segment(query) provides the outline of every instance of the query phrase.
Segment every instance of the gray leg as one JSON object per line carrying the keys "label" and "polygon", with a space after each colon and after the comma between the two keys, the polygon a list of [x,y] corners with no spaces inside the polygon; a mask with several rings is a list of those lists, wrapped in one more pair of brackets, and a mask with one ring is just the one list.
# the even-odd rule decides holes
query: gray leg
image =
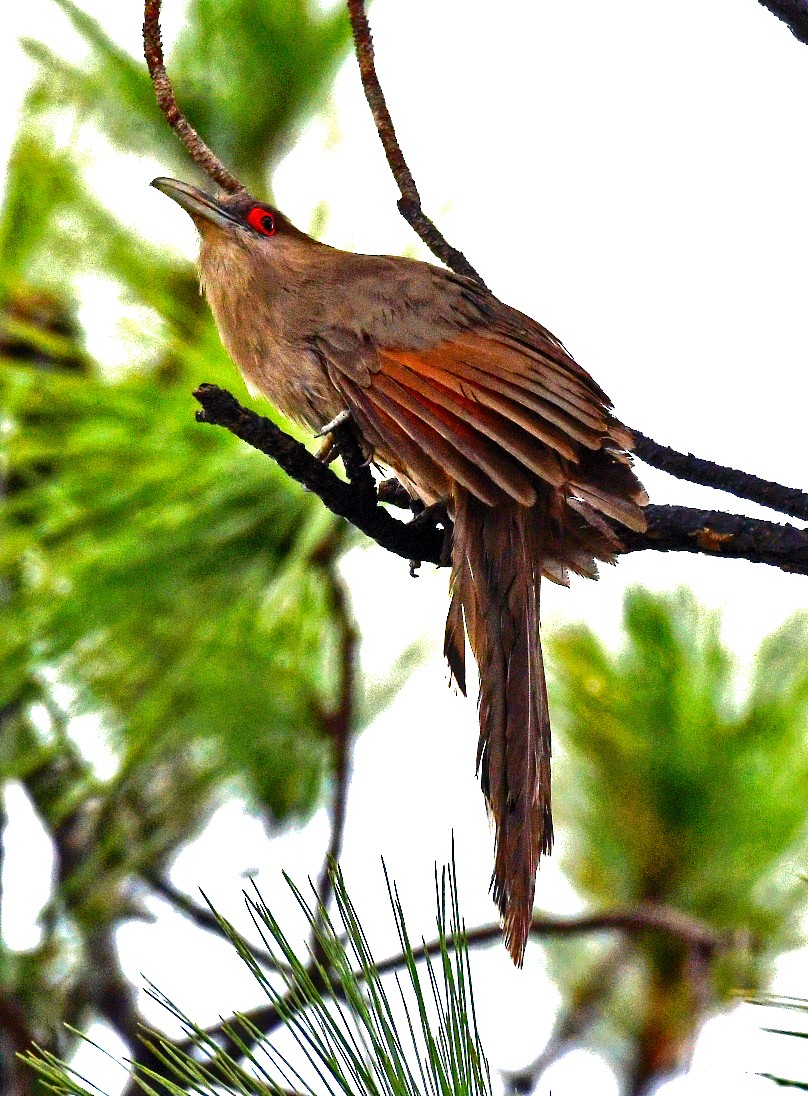
{"label": "gray leg", "polygon": [[315,435],[315,437],[322,437],[332,432],[338,427],[349,420],[351,416],[350,410],[344,409],[332,420],[321,428]]}

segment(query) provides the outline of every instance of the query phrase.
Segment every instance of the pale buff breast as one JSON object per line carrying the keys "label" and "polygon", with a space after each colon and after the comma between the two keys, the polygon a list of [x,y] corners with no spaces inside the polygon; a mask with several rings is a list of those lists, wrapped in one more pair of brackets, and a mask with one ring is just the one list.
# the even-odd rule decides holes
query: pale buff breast
{"label": "pale buff breast", "polygon": [[240,244],[216,230],[207,230],[203,236],[200,252],[200,279],[224,346],[239,369],[251,394],[260,393],[288,418],[316,431],[337,416],[343,408],[343,403],[316,354],[308,347],[307,332],[295,332],[288,318],[287,299],[293,290],[283,279],[281,270],[277,270],[275,284],[268,284],[265,271],[259,285],[254,265]]}

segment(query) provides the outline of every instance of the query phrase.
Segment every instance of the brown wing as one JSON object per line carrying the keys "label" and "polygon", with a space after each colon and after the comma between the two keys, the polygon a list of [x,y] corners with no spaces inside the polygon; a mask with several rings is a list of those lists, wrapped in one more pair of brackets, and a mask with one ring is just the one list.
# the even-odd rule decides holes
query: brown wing
{"label": "brown wing", "polygon": [[431,498],[444,494],[447,475],[490,506],[509,498],[529,507],[536,502],[535,476],[554,487],[586,524],[590,508],[637,530],[646,527],[639,505],[646,499],[622,449],[631,436],[612,418],[605,395],[550,336],[535,324],[542,337],[526,343],[529,331],[511,323],[467,328],[429,347],[407,348],[378,345],[369,337],[355,339],[352,353],[342,337],[338,349],[327,336],[317,341],[332,378],[381,461],[402,470]]}

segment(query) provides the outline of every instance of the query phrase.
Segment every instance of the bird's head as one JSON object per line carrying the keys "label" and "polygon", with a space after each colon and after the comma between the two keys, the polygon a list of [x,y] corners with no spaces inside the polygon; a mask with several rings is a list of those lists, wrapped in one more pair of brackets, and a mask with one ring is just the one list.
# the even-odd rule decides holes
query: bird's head
{"label": "bird's head", "polygon": [[285,239],[309,240],[307,236],[294,227],[288,219],[275,208],[256,199],[245,191],[214,197],[187,183],[164,177],[153,179],[151,185],[172,199],[190,215],[201,236],[204,245],[215,247],[234,242],[253,254],[260,252],[268,254]]}

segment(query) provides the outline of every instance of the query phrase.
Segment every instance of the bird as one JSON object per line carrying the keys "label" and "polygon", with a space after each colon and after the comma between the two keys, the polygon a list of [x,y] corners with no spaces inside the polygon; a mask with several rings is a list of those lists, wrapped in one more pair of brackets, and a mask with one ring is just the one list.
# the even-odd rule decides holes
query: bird
{"label": "bird", "polygon": [[392,471],[416,503],[444,508],[452,521],[450,600],[443,647],[453,679],[466,692],[466,638],[477,665],[479,725],[476,765],[495,835],[491,892],[499,909],[505,944],[516,966],[522,966],[532,921],[538,860],[552,849],[550,716],[539,632],[541,579],[568,585],[570,573],[597,578],[597,562],[613,562],[623,546],[615,527],[644,532],[646,495],[632,467],[633,435],[615,416],[607,395],[546,328],[500,300],[474,279],[413,258],[345,252],[309,237],[277,209],[243,190],[214,197],[185,182],[162,177],[151,183],[188,213],[199,231],[199,277],[224,345],[250,388],[261,393],[285,416],[319,436],[331,434],[348,421],[368,460]]}

